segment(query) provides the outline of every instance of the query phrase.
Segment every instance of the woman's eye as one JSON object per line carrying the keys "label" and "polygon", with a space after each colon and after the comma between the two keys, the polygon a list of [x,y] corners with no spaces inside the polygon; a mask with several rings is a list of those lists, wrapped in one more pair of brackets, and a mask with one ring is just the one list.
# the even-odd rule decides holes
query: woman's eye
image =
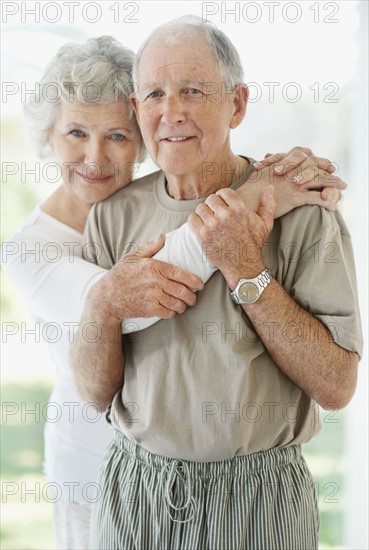
{"label": "woman's eye", "polygon": [[111,137],[113,141],[122,141],[126,138],[125,137],[123,134],[119,133],[113,133]]}
{"label": "woman's eye", "polygon": [[202,93],[201,90],[194,88],[189,88],[187,91],[188,94],[193,95],[199,94]]}
{"label": "woman's eye", "polygon": [[73,130],[69,133],[72,135],[76,137],[81,137],[83,136],[83,132],[80,130]]}

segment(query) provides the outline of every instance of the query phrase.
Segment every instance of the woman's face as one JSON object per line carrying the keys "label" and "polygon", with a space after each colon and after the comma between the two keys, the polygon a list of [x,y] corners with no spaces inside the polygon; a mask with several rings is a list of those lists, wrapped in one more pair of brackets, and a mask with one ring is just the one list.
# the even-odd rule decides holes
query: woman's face
{"label": "woman's face", "polygon": [[128,114],[127,105],[122,101],[105,104],[79,103],[61,104],[56,122],[50,135],[50,142],[61,169],[64,184],[83,201],[93,203],[104,199],[130,182],[137,166],[137,162],[142,146],[142,139],[134,117],[131,119]]}

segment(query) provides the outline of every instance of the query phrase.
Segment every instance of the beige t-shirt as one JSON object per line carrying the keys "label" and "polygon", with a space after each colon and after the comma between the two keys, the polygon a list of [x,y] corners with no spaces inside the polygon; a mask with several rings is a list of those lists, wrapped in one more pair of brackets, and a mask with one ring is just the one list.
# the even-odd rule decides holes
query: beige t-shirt
{"label": "beige t-shirt", "polygon": [[[147,329],[124,337],[125,360],[124,387],[116,394],[112,406],[112,424],[128,437],[152,452],[170,457],[198,461],[222,460],[271,448],[307,442],[321,429],[316,403],[281,371],[270,357],[243,310],[230,299],[228,287],[220,272],[216,271],[199,294],[197,304],[172,320],[161,320]],[[298,303],[325,324],[342,347],[361,354],[362,342],[356,287],[356,280],[350,235],[339,213],[331,213],[314,205],[297,209],[278,219],[264,247],[264,260],[275,278]],[[89,259],[106,268],[111,268],[124,253],[162,233],[166,233],[182,225],[203,199],[180,201],[172,198],[166,193],[164,173],[160,171],[136,181],[92,208],[87,224],[86,241],[95,243],[89,250]],[[292,341],[296,336],[295,327],[286,327],[285,337]],[[231,188],[238,188],[253,170],[248,170],[246,175]]]}

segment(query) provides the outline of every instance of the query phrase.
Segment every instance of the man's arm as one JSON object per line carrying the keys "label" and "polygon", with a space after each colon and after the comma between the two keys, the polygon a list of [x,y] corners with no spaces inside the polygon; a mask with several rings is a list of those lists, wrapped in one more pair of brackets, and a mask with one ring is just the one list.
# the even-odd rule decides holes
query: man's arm
{"label": "man's arm", "polygon": [[[303,309],[288,295],[277,281],[273,280],[255,303],[242,306],[269,353],[281,370],[302,389],[311,396],[323,407],[330,409],[338,409],[344,407],[350,399],[356,386],[358,355],[339,346],[334,340],[329,330],[315,317]],[[222,257],[221,246],[206,246],[208,259],[220,269],[230,288],[234,289],[241,278],[255,278],[265,267],[261,254],[262,247],[272,228],[275,204],[272,194],[274,188],[270,187],[263,192],[258,213],[251,212],[231,189],[223,189],[208,198],[189,219],[190,225],[202,243],[216,243],[223,242],[245,244],[252,244],[254,250],[259,250],[260,254],[257,260],[252,261],[241,253],[236,260],[233,256]],[[299,329],[299,338],[286,338],[285,327],[297,325]],[[270,330],[273,326],[272,337]]]}
{"label": "man's arm", "polygon": [[[84,398],[96,401],[104,409],[123,383],[124,357],[122,351],[121,338],[117,327],[122,320],[127,333],[140,328],[140,321],[137,317],[154,317],[167,318],[168,312],[155,308],[142,310],[149,295],[149,289],[145,287],[145,280],[142,285],[146,290],[141,302],[128,283],[124,285],[126,265],[124,261],[120,261],[107,276],[90,291],[79,330],[72,348],[72,363],[78,388]],[[313,190],[320,182],[312,182],[314,172],[313,168],[319,171],[329,161],[319,158],[307,158],[303,150],[297,148],[283,157],[278,157],[279,164],[286,162],[281,176],[275,180],[279,191],[278,200],[280,207],[280,215],[302,204],[321,202],[326,206],[334,208],[335,201],[323,201],[317,192]],[[270,169],[266,167],[258,173],[257,183],[248,182],[237,191],[244,200],[246,198],[249,208],[257,210],[260,194],[270,181]],[[186,258],[192,258],[192,264],[177,263],[183,270],[196,273],[205,283],[214,271],[214,267],[204,263],[201,247],[197,249],[193,247],[190,254],[181,253],[176,256],[182,260]],[[158,259],[173,263],[170,251],[179,251],[181,246],[187,244],[175,239],[171,249],[158,246],[154,253],[159,251]],[[291,172],[298,166],[301,173],[305,173],[306,189],[291,183]],[[93,323],[98,323],[101,334],[96,342],[90,341],[85,337],[86,327],[93,327]],[[122,297],[127,295],[134,297],[136,302],[141,308],[132,309],[122,302]],[[346,185],[337,178],[333,185],[343,189]],[[195,302],[177,304],[181,309]],[[170,317],[181,311],[172,308]],[[120,308],[116,306],[112,317],[112,304],[120,304]],[[324,179],[326,173],[317,175]],[[187,242],[193,245],[191,237]],[[199,285],[189,288],[199,289]]]}
{"label": "man's arm", "polygon": [[[298,305],[285,291],[277,281],[273,280],[256,303],[242,306],[273,360],[286,375],[324,408],[329,410],[339,410],[348,404],[355,390],[357,378],[357,368],[359,357],[356,352],[351,352],[338,345],[334,340],[330,332],[321,322]],[[294,334],[288,335],[285,329],[289,327],[298,327],[298,337]],[[272,325],[274,329],[273,334],[269,333]]]}

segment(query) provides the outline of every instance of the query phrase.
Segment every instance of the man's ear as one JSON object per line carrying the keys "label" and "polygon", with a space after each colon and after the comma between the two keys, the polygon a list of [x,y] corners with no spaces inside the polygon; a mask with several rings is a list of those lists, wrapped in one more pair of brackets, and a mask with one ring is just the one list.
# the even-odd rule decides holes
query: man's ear
{"label": "man's ear", "polygon": [[234,106],[234,112],[230,124],[230,128],[233,129],[237,127],[241,123],[245,116],[246,112],[249,95],[249,90],[247,84],[241,83],[237,84],[235,89]]}
{"label": "man's ear", "polygon": [[139,102],[134,93],[131,93],[129,97],[129,100],[132,107],[136,116],[137,120],[138,121],[139,121],[138,106]]}

